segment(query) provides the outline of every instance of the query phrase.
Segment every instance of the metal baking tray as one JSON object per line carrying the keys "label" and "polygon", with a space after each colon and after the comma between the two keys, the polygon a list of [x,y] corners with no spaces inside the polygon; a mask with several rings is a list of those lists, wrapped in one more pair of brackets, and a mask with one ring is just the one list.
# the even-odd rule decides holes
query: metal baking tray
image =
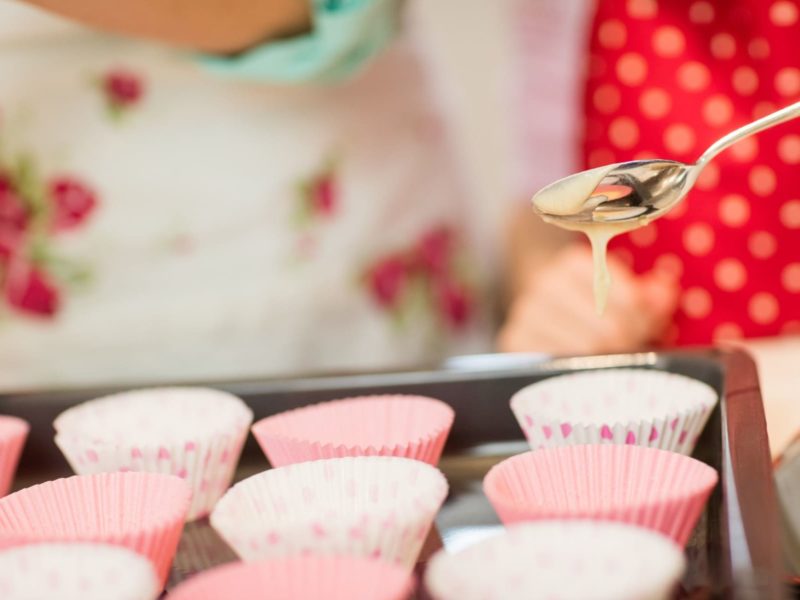
{"label": "metal baking tray", "polygon": [[[497,530],[500,524],[481,490],[482,477],[495,462],[528,448],[508,405],[511,395],[525,385],[550,376],[589,369],[627,367],[655,369],[683,374],[706,382],[718,391],[721,399],[699,441],[694,456],[717,469],[721,478],[686,549],[689,567],[679,590],[678,598],[739,598],[768,600],[786,597],[777,508],[764,415],[755,365],[748,355],[738,350],[702,349],[693,351],[568,358],[531,363],[517,362],[485,368],[436,369],[421,371],[316,377],[300,379],[236,382],[202,382],[238,394],[253,408],[256,419],[298,406],[351,395],[386,393],[426,394],[445,401],[456,410],[456,419],[440,466],[450,482],[451,492],[421,555],[419,572],[430,554],[442,546],[455,550]],[[87,389],[0,395],[0,414],[13,414],[26,419],[33,425],[16,480],[16,488],[71,473],[52,441],[52,419],[67,406],[117,389]],[[204,520],[186,526],[167,589],[192,574],[236,558]],[[237,473],[238,480],[269,467],[251,435]]]}

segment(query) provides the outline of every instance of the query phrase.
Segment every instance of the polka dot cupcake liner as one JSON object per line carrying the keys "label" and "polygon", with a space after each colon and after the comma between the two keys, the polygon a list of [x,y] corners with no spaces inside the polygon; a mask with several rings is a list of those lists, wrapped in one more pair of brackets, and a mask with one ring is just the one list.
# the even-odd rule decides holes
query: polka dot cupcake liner
{"label": "polka dot cupcake liner", "polygon": [[234,598],[238,600],[355,600],[407,600],[415,587],[413,577],[407,570],[382,560],[343,556],[303,556],[225,565],[196,576],[176,588],[169,596],[170,600],[218,600],[222,598]]}
{"label": "polka dot cupcake liner", "polygon": [[414,565],[435,517],[448,491],[447,481],[439,470],[420,461],[394,457],[347,457],[299,463],[270,470],[251,477],[233,486],[218,503],[211,515],[211,525],[242,558],[249,561],[265,558],[296,555],[326,555],[341,554],[379,558],[399,564],[410,570]]}
{"label": "polka dot cupcake liner", "polygon": [[690,455],[718,400],[717,393],[707,384],[681,375],[646,369],[610,369],[584,372],[548,378],[520,390],[511,398],[511,408],[532,449],[581,444],[624,444],[652,447]]}
{"label": "polka dot cupcake liner", "polygon": [[665,537],[641,528],[617,523],[588,521],[544,521],[539,523],[515,525],[504,533],[480,542],[456,554],[440,552],[428,563],[425,577],[427,590],[434,600],[528,600],[532,598],[557,598],[565,600],[668,600],[674,597],[675,587],[685,568],[685,559],[681,549]]}
{"label": "polka dot cupcake liner", "polygon": [[416,459],[435,466],[438,462],[454,419],[454,411],[447,404],[435,399],[417,396],[389,395],[342,399],[296,409],[260,420],[251,428],[254,435],[273,466],[282,466],[302,461],[351,456],[395,456]]}
{"label": "polka dot cupcake liner", "polygon": [[154,567],[158,581],[163,586],[175,553],[189,505],[191,493],[186,483],[177,477],[150,473],[104,473],[100,474],[75,476],[51,481],[23,489],[0,499],[0,550],[33,543],[50,542],[90,542],[124,546],[148,558]]}
{"label": "polka dot cupcake liner", "polygon": [[53,599],[64,600],[155,600],[161,591],[152,565],[147,559],[132,551],[118,546],[86,543],[44,543],[18,547],[0,552],[0,596],[5,600]]}
{"label": "polka dot cupcake liner", "polygon": [[59,415],[53,424],[56,430],[55,441],[75,472],[81,474],[121,471],[148,472],[174,475],[185,480],[192,489],[192,501],[187,517],[191,521],[207,515],[231,483],[252,418],[252,412],[239,398],[221,391],[204,388],[158,388],[133,391],[92,400],[71,408]]}
{"label": "polka dot cupcake liner", "polygon": [[30,428],[28,422],[15,417],[0,415],[0,497],[6,495],[10,489],[17,466]]}
{"label": "polka dot cupcake liner", "polygon": [[491,504],[504,524],[551,519],[590,519],[625,522],[663,533],[682,546],[686,544],[708,498],[718,479],[716,471],[704,463],[683,455],[651,448],[620,445],[587,445],[545,449],[517,455],[494,466],[484,478],[484,490]]}

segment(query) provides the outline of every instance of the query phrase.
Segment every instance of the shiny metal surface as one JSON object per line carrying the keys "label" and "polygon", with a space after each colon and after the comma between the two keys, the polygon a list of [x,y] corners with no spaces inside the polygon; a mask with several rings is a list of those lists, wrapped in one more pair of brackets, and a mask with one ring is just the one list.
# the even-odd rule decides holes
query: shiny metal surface
{"label": "shiny metal surface", "polygon": [[[536,200],[549,191],[550,185],[537,193],[533,199],[534,209],[550,222],[572,228],[581,223],[620,223],[640,220],[645,224],[661,216],[676,206],[689,192],[702,171],[714,157],[734,144],[750,136],[800,116],[800,101],[759,119],[723,136],[708,148],[694,164],[658,159],[626,162],[613,166],[589,196],[584,200],[579,209],[569,214],[556,214],[544,211]],[[582,172],[560,181],[562,186],[571,179],[582,177]]]}

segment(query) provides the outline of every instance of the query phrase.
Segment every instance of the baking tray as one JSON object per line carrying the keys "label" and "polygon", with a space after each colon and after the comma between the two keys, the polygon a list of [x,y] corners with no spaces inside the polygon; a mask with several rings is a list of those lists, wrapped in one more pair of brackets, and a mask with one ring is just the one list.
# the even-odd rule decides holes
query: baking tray
{"label": "baking tray", "polygon": [[[236,382],[202,382],[237,394],[253,408],[256,419],[305,404],[352,395],[383,393],[425,394],[445,401],[456,410],[456,419],[440,466],[450,482],[451,491],[422,554],[418,570],[423,570],[426,557],[443,545],[455,550],[497,530],[500,524],[481,491],[482,476],[498,461],[528,448],[507,403],[512,394],[522,387],[549,376],[590,369],[624,367],[656,369],[687,375],[708,383],[718,391],[721,399],[699,441],[694,456],[715,468],[721,477],[686,549],[689,567],[677,597],[684,598],[717,598],[776,599],[786,597],[776,502],[765,422],[755,365],[748,355],[739,350],[703,349],[693,351],[567,358],[528,364],[511,363],[507,368],[498,363],[489,369],[464,368],[317,377],[300,379]],[[16,488],[71,473],[52,441],[52,421],[59,412],[76,403],[117,389],[87,389],[0,395],[0,413],[21,416],[33,425],[20,465]],[[189,575],[236,558],[205,521],[187,524],[173,568],[168,589]],[[242,456],[237,480],[269,467],[251,435]]]}

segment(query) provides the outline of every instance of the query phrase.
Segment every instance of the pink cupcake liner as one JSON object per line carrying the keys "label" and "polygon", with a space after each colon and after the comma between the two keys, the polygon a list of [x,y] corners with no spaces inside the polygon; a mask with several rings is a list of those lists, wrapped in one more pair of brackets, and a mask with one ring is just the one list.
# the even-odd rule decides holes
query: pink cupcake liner
{"label": "pink cupcake liner", "polygon": [[343,554],[378,558],[399,563],[409,570],[413,567],[448,489],[447,482],[439,470],[422,462],[398,457],[346,457],[299,463],[266,471],[235,484],[218,503],[211,515],[211,524],[240,557],[246,560],[306,554],[321,555]]}
{"label": "pink cupcake liner", "polygon": [[207,515],[231,483],[252,417],[252,412],[239,398],[221,391],[205,388],[155,388],[122,393],[89,401],[64,411],[54,422],[56,432],[55,441],[76,473],[85,474],[119,471],[149,472],[174,475],[185,480],[192,489],[192,502],[186,518],[191,521]]}
{"label": "pink cupcake liner", "polygon": [[15,417],[0,415],[0,497],[5,496],[10,489],[23,447],[30,428],[28,422]]}
{"label": "pink cupcake liner", "polygon": [[607,369],[575,373],[546,379],[521,389],[511,398],[511,407],[532,449],[581,444],[629,444],[663,449],[687,455],[691,454],[701,433],[718,400],[715,390],[703,382],[681,375],[646,369]]}
{"label": "pink cupcake liner", "polygon": [[81,543],[43,543],[17,547],[0,551],[0,599],[11,600],[55,599],[60,600],[153,600],[159,595],[160,590],[152,564],[144,557],[126,548],[103,544]]}
{"label": "pink cupcake liner", "polygon": [[342,556],[300,556],[245,563],[235,563],[216,568],[196,576],[176,588],[169,596],[170,600],[219,600],[225,598],[243,600],[407,600],[414,588],[414,579],[405,569],[381,560]]}
{"label": "pink cupcake liner", "polygon": [[252,428],[253,433],[272,466],[283,466],[299,462],[329,458],[356,456],[394,456],[415,459],[435,466],[439,460],[454,419],[454,410],[439,400],[420,396],[386,395],[350,398],[321,403],[289,411],[260,420]]}
{"label": "pink cupcake liner", "polygon": [[545,519],[594,519],[626,522],[661,532],[682,546],[686,543],[718,478],[716,471],[704,463],[686,456],[661,450],[636,446],[612,445],[588,445],[544,449],[515,456],[495,465],[484,478],[484,491],[504,524]]}
{"label": "pink cupcake liner", "polygon": [[69,477],[47,482],[18,491],[0,500],[0,549],[38,542],[90,542],[111,544],[126,547],[148,558],[155,568],[159,581],[164,584],[181,535],[191,493],[185,482],[173,476],[144,473],[104,473]]}
{"label": "pink cupcake liner", "polygon": [[564,600],[669,600],[674,597],[676,585],[684,570],[686,562],[682,550],[669,539],[651,531],[625,524],[595,521],[541,521],[512,526],[504,533],[479,542],[456,554],[441,551],[428,563],[425,576],[427,589],[434,600],[528,600],[532,598],[558,598]]}

